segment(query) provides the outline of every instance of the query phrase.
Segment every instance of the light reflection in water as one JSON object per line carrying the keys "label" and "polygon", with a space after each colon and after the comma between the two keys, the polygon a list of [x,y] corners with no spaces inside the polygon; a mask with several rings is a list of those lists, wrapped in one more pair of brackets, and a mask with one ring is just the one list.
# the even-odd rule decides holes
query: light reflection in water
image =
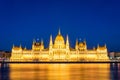
{"label": "light reflection in water", "polygon": [[9,75],[10,71],[9,66],[8,64],[0,64],[0,80],[9,80]]}
{"label": "light reflection in water", "polygon": [[105,64],[8,64],[10,65],[6,64],[1,64],[0,67],[0,80],[89,80],[87,79],[92,80],[113,80],[120,79],[120,77],[117,75],[120,75],[120,65],[118,64],[107,64],[103,63]]}
{"label": "light reflection in water", "polygon": [[110,75],[111,79],[112,80],[120,80],[120,64],[114,63],[110,64],[111,77]]}

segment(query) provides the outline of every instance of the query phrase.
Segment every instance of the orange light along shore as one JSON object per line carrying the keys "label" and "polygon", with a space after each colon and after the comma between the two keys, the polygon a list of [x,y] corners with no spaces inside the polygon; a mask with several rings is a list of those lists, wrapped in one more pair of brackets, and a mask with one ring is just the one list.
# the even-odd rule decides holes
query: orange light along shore
{"label": "orange light along shore", "polygon": [[78,42],[78,40],[76,40],[75,48],[70,47],[68,35],[66,36],[66,40],[65,42],[64,38],[61,33],[59,29],[58,34],[55,39],[53,43],[52,34],[50,37],[49,47],[48,48],[44,48],[44,43],[42,39],[41,42],[37,42],[36,40],[33,40],[32,48],[33,49],[29,50],[25,47],[24,49],[21,45],[18,47],[13,45],[12,51],[10,59],[11,60],[7,62],[110,62],[108,55],[107,49],[106,45],[102,46],[100,46],[98,45],[96,49],[95,47],[92,49],[87,49],[87,45],[85,40],[82,42]]}

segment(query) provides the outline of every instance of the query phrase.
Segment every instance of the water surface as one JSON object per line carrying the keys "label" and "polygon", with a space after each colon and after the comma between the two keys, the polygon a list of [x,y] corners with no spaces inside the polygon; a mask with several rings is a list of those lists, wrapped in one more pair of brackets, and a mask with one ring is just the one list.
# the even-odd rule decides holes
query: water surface
{"label": "water surface", "polygon": [[67,64],[63,63],[65,64],[0,64],[0,80],[120,80],[120,64],[114,63],[105,63],[101,64],[97,63],[92,63],[94,64],[89,63],[71,64]]}

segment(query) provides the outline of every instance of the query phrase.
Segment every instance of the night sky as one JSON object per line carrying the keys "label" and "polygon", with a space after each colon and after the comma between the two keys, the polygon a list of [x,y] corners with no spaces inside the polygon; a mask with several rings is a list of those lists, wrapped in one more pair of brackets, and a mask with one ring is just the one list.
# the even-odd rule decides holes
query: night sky
{"label": "night sky", "polygon": [[48,47],[50,35],[52,34],[54,40],[58,32],[59,27],[61,30],[61,34],[66,38],[67,33],[69,35],[70,45],[72,47],[74,47],[76,39],[78,37],[79,41],[83,41],[85,39],[87,42],[88,48],[91,49],[95,46],[96,48],[98,43],[102,46],[106,43],[107,47],[108,47],[108,51],[120,51],[120,1],[118,0],[80,0],[65,0],[37,0],[39,1],[31,0],[26,0],[28,1],[22,0],[0,0],[0,50],[7,50],[11,51],[12,46],[13,44],[17,46],[21,45],[30,49],[32,44],[33,39],[41,40],[41,37],[44,41],[45,47]]}

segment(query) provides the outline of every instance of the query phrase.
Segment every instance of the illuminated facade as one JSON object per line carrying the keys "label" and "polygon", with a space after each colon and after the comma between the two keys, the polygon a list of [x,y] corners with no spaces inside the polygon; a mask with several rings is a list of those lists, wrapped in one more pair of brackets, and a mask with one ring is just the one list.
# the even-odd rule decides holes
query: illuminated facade
{"label": "illuminated facade", "polygon": [[52,35],[50,37],[49,47],[48,48],[44,48],[44,45],[43,40],[40,42],[35,42],[37,41],[33,40],[32,48],[33,49],[29,50],[25,48],[14,46],[13,45],[12,52],[10,60],[13,61],[105,61],[109,60],[108,56],[107,55],[107,49],[106,45],[101,47],[98,44],[97,48],[93,48],[92,50],[87,49],[86,41],[80,42],[79,43],[77,39],[76,41],[75,48],[71,48],[69,44],[69,39],[67,34],[66,38],[66,41],[64,41],[64,39],[60,32],[60,29],[58,33],[58,34],[55,39],[54,43],[53,44]]}

